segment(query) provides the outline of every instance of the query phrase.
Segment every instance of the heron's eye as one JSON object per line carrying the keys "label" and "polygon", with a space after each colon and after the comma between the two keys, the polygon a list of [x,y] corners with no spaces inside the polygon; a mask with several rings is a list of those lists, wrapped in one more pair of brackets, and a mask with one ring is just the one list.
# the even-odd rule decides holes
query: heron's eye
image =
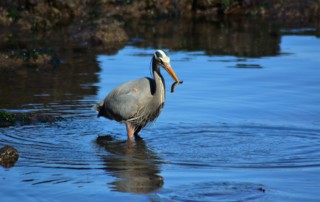
{"label": "heron's eye", "polygon": [[157,51],[156,53],[155,53],[158,58],[161,58],[162,56],[162,54],[161,53]]}

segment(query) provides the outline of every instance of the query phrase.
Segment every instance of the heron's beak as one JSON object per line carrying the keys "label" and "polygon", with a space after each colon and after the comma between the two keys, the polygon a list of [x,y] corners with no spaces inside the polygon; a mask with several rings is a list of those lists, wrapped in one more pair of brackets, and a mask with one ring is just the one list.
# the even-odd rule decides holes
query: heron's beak
{"label": "heron's beak", "polygon": [[163,65],[165,69],[174,80],[178,83],[180,82],[174,71],[170,65],[171,64],[165,64]]}

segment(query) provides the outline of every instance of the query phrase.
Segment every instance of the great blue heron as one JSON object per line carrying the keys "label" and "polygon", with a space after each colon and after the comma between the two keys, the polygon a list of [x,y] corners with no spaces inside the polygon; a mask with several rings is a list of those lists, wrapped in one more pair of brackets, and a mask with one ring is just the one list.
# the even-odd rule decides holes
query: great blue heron
{"label": "great blue heron", "polygon": [[127,132],[128,140],[133,140],[133,137],[138,135],[138,132],[150,122],[155,120],[159,115],[164,104],[165,100],[165,83],[160,71],[160,66],[162,66],[171,76],[175,81],[175,83],[181,83],[170,65],[170,58],[163,50],[156,50],[152,58],[152,70],[153,78],[146,77],[124,83],[111,91],[106,98],[96,105],[94,108],[98,113],[98,117],[102,116],[119,122],[125,122]]}

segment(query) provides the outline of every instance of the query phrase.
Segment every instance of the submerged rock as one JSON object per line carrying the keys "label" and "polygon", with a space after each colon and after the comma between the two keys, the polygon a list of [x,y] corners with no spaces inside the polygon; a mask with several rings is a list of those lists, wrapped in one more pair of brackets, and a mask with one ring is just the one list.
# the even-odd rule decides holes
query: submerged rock
{"label": "submerged rock", "polygon": [[29,113],[31,114],[25,113],[11,113],[3,111],[0,111],[0,127],[7,127],[17,125],[24,125],[40,123],[49,123],[63,120],[63,118],[62,117],[58,117],[51,115],[41,114]]}
{"label": "submerged rock", "polygon": [[15,164],[19,157],[19,154],[17,150],[11,146],[7,145],[1,148],[0,149],[0,165],[4,167],[11,167]]}

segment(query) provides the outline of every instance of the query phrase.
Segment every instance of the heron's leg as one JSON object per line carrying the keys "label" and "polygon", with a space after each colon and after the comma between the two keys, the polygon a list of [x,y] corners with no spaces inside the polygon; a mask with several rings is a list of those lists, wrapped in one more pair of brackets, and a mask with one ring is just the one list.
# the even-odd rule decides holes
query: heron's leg
{"label": "heron's leg", "polygon": [[140,140],[143,139],[139,136],[138,132],[139,133],[142,128],[143,127],[140,126],[136,127],[135,131],[134,136],[136,140]]}
{"label": "heron's leg", "polygon": [[126,122],[126,126],[127,132],[128,140],[131,141],[134,139],[135,130],[134,126],[131,126],[133,125],[129,122]]}

